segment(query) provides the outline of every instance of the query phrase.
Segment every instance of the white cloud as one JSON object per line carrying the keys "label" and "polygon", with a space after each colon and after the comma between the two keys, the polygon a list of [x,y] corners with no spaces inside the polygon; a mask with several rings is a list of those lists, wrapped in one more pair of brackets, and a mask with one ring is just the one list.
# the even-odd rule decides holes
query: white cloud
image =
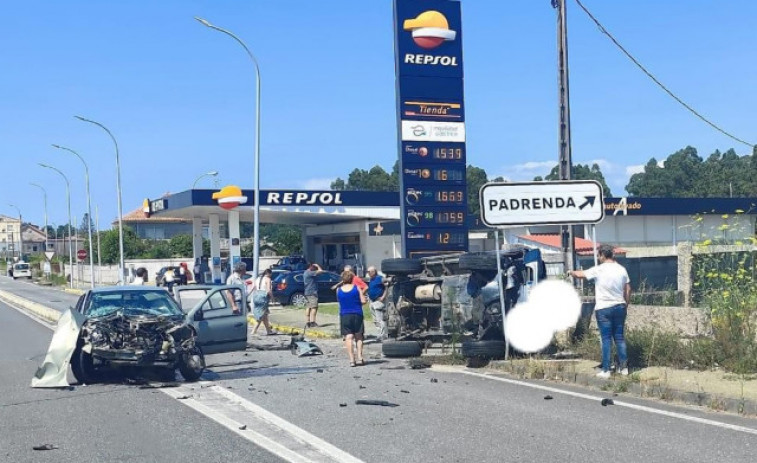
{"label": "white cloud", "polygon": [[524,173],[530,171],[547,169],[548,170],[557,165],[557,161],[530,161],[525,163],[513,165],[507,169],[520,173]]}
{"label": "white cloud", "polygon": [[313,178],[298,182],[298,188],[306,190],[329,190],[330,186],[334,179],[332,178]]}
{"label": "white cloud", "polygon": [[[614,171],[617,166],[611,162],[605,159],[596,159],[585,162],[590,167],[596,164],[599,166],[603,173],[610,173]],[[583,163],[578,162],[582,165]]]}
{"label": "white cloud", "polygon": [[631,176],[637,173],[641,173],[645,171],[644,170],[645,165],[641,164],[637,165],[632,165],[626,166],[625,170],[626,176],[630,177]]}

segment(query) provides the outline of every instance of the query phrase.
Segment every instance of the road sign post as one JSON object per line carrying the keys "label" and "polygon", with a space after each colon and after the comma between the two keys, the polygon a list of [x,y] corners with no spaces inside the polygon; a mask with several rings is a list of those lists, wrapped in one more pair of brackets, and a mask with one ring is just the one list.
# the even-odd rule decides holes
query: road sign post
{"label": "road sign post", "polygon": [[503,227],[533,225],[569,225],[599,223],[604,219],[604,205],[602,187],[597,181],[555,181],[549,182],[501,183],[486,183],[479,192],[482,222],[491,227]]}

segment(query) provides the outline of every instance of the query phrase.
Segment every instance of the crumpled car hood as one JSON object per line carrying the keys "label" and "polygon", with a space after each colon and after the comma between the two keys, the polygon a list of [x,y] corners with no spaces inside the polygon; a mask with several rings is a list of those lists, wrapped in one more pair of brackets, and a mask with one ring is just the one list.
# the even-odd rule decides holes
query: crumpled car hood
{"label": "crumpled car hood", "polygon": [[84,316],[70,307],[59,319],[47,353],[43,362],[36,372],[31,382],[31,387],[38,388],[53,388],[69,386],[67,375],[69,363],[76,346],[80,332],[85,320]]}

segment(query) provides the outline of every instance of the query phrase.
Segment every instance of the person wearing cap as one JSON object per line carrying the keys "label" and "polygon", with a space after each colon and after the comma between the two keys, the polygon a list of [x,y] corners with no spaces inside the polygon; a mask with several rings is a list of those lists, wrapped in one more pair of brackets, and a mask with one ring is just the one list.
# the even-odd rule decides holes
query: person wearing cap
{"label": "person wearing cap", "polygon": [[325,271],[317,264],[313,263],[303,272],[304,292],[306,300],[306,328],[317,327],[316,318],[318,307],[318,289],[316,277],[319,274],[323,273]]}
{"label": "person wearing cap", "polygon": [[625,324],[631,291],[629,276],[625,268],[614,259],[614,248],[609,245],[601,245],[598,251],[600,264],[587,270],[575,270],[567,272],[574,277],[595,280],[595,314],[602,341],[602,371],[596,374],[598,378],[610,379],[611,345],[614,339],[619,363],[619,371],[621,375],[628,375],[626,342],[624,336]]}

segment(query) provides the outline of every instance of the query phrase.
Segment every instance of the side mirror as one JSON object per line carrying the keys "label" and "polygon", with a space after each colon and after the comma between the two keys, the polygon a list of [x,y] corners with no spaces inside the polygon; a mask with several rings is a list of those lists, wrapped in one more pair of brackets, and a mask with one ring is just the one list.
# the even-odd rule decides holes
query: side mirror
{"label": "side mirror", "polygon": [[202,310],[200,309],[196,311],[193,318],[194,321],[200,321],[204,320],[204,315]]}

